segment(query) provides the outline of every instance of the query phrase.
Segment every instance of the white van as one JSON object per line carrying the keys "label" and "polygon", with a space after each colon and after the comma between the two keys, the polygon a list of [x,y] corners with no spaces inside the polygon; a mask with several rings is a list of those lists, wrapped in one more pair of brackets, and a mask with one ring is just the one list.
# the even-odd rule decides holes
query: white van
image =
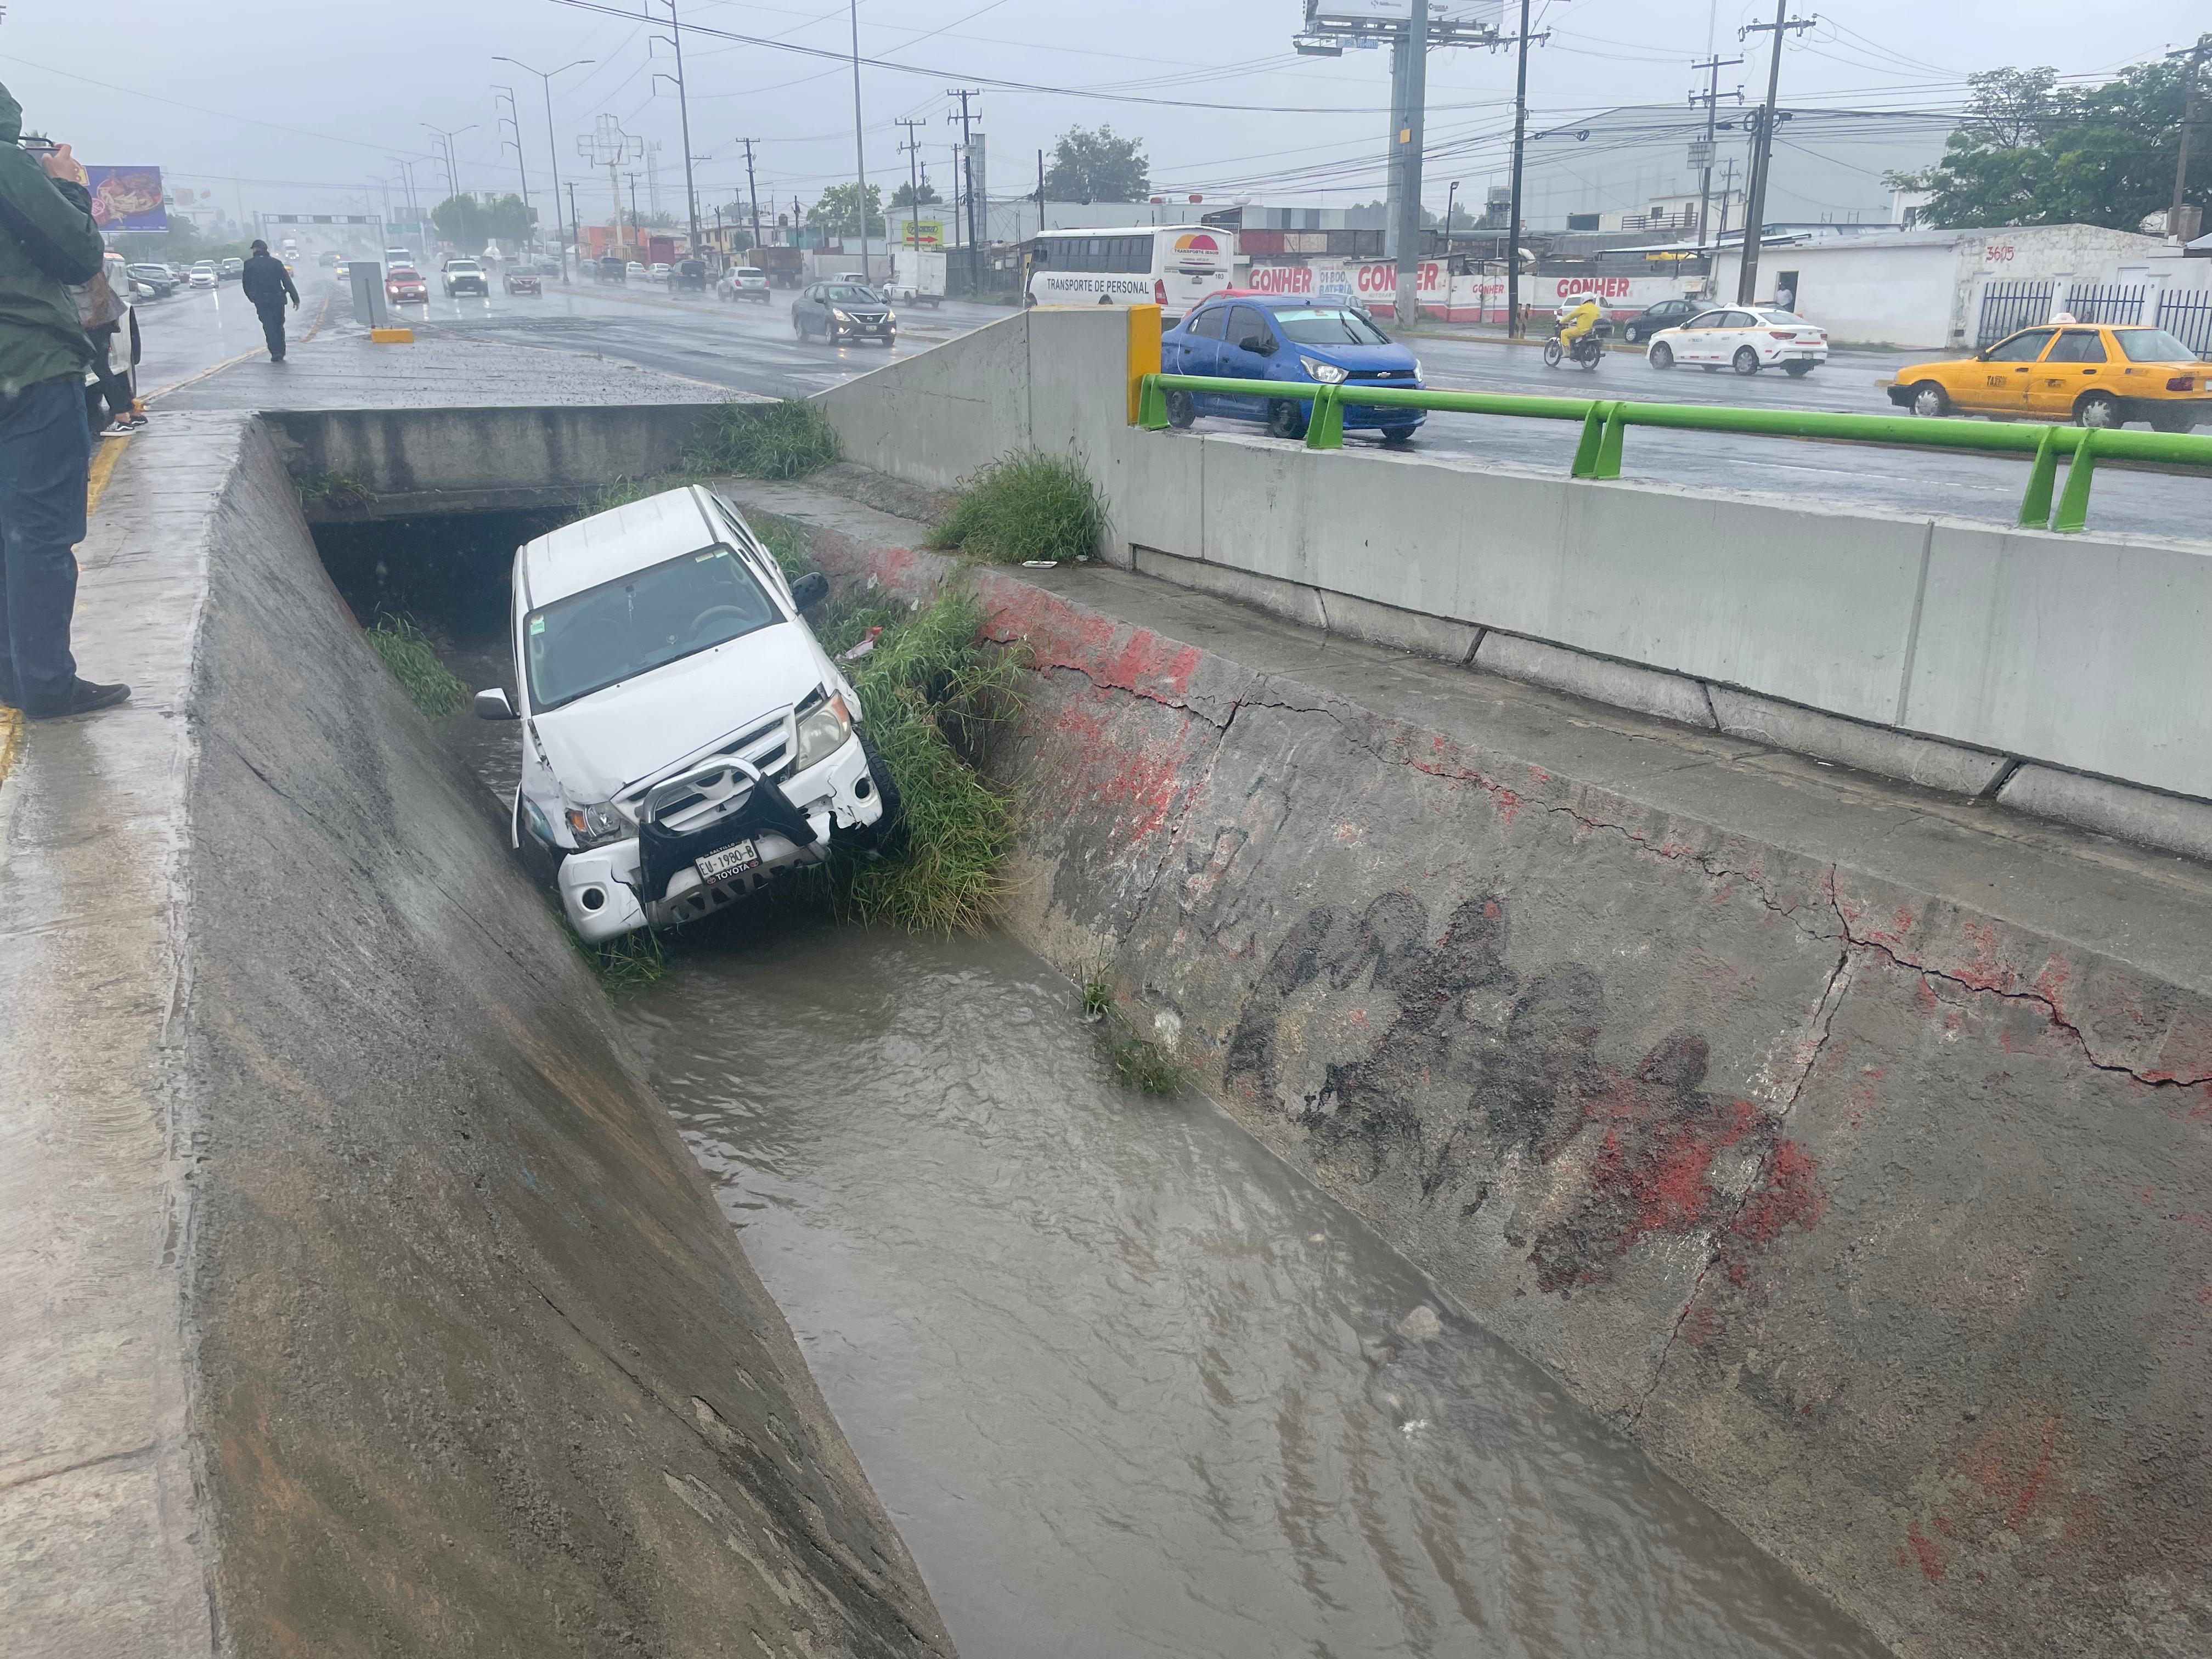
{"label": "white van", "polygon": [[1171,325],[1207,296],[1229,286],[1236,246],[1234,233],[1203,226],[1146,227],[1046,231],[1031,241],[1026,303],[1037,305],[1157,304],[1164,307],[1164,322]]}

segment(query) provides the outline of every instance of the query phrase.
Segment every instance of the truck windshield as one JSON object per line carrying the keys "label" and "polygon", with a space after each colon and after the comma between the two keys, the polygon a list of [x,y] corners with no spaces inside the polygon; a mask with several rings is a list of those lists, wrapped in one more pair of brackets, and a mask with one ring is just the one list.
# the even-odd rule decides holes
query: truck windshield
{"label": "truck windshield", "polygon": [[525,623],[531,702],[537,710],[550,709],[784,619],[732,549],[717,544],[578,592],[529,613]]}
{"label": "truck windshield", "polygon": [[1278,311],[1277,319],[1285,334],[1293,343],[1316,345],[1345,344],[1372,345],[1388,343],[1388,337],[1354,313],[1333,307]]}

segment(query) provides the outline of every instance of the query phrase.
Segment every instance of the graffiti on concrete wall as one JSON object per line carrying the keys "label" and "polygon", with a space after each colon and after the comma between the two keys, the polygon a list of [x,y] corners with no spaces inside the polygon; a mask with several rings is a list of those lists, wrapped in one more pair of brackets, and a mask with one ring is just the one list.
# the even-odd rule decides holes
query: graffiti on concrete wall
{"label": "graffiti on concrete wall", "polygon": [[1228,1084],[1296,1121],[1317,1161],[1358,1183],[1401,1182],[1425,1206],[1449,1206],[1467,1218],[1486,1205],[1503,1173],[1537,1166],[1570,1181],[1569,1192],[1546,1180],[1540,1220],[1506,1220],[1505,1239],[1527,1249],[1540,1289],[1563,1291],[1605,1282],[1639,1243],[1667,1236],[1711,1235],[1739,1282],[1750,1252],[1791,1225],[1811,1226],[1825,1204],[1813,1164],[1762,1106],[1708,1089],[1709,1042],[1694,1030],[1674,1030],[1632,1061],[1612,1056],[1602,981],[1581,963],[1552,963],[1522,977],[1506,964],[1509,915],[1499,894],[1482,892],[1454,906],[1437,929],[1423,901],[1398,890],[1357,907],[1316,907],[1279,944],[1241,1013],[1224,1060]]}

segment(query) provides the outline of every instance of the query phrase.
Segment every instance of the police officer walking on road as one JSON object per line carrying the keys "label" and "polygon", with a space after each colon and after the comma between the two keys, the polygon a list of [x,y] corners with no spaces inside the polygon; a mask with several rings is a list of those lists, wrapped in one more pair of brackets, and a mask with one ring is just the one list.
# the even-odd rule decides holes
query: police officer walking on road
{"label": "police officer walking on road", "polygon": [[299,295],[291,276],[283,263],[270,254],[266,241],[257,240],[252,243],[251,255],[244,264],[241,284],[245,296],[255,307],[260,319],[271,362],[283,362],[286,354],[284,310],[287,295],[295,311],[301,306]]}
{"label": "police officer walking on road", "polygon": [[70,643],[78,572],[73,548],[85,535],[90,447],[82,377],[94,352],[69,289],[101,272],[104,250],[81,167],[66,145],[21,141],[21,106],[0,87],[0,702],[35,720],[84,714],[119,704],[131,695],[127,685],[92,684],[79,678]]}

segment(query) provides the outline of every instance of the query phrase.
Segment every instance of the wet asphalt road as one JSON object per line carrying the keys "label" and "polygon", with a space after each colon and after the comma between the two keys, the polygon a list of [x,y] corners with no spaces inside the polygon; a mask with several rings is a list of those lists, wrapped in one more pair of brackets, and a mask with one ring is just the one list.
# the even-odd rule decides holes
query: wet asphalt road
{"label": "wet asphalt road", "polygon": [[[623,362],[713,386],[778,396],[806,396],[1007,315],[1006,308],[950,301],[939,307],[901,307],[902,336],[891,349],[872,342],[836,347],[793,337],[788,290],[777,290],[767,305],[668,294],[658,288],[548,284],[544,295],[447,299],[395,309],[395,320],[483,338]],[[1631,429],[1626,443],[1623,477],[2011,523],[2027,477],[2025,459],[1712,434]],[[1422,335],[1411,339],[1431,386],[1881,414],[1892,410],[1878,386],[1913,355],[1892,352],[1840,352],[1805,380],[1650,368],[1640,353],[1610,353],[1598,370],[1547,369],[1534,347]],[[141,315],[149,348],[141,382],[148,387],[258,345],[258,324],[232,284],[214,294],[178,295]],[[2212,540],[2212,478],[2147,472],[2100,466],[2091,507],[2091,530]],[[1565,471],[1579,434],[1574,422],[1433,414],[1416,443],[1417,451]],[[327,283],[311,277],[301,322],[312,318]],[[1207,418],[1198,429],[1256,431],[1253,424]]]}

